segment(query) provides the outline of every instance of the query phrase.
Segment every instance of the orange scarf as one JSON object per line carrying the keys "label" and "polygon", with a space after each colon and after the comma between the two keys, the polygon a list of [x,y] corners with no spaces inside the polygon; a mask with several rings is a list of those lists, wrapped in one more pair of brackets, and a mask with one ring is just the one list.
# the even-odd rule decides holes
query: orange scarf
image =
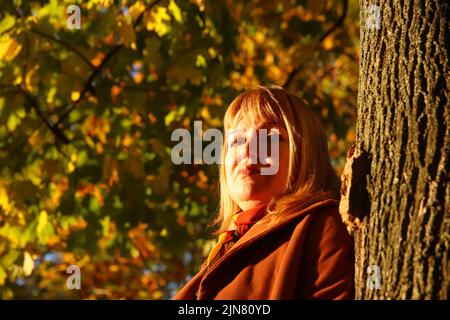
{"label": "orange scarf", "polygon": [[217,243],[213,248],[210,253],[207,260],[207,264],[208,266],[215,260],[221,257],[230,246],[231,246],[244,234],[259,220],[266,214],[267,202],[256,207],[249,209],[245,211],[241,211],[233,215],[233,219],[234,225],[227,231],[223,232],[219,235]]}

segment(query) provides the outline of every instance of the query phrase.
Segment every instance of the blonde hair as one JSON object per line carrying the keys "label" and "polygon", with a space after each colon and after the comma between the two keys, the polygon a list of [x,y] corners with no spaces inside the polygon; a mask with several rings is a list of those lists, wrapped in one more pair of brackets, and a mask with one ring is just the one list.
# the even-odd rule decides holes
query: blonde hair
{"label": "blonde hair", "polygon": [[[339,180],[329,161],[326,137],[323,127],[319,119],[303,100],[279,86],[269,85],[247,90],[234,99],[229,106],[224,117],[224,130],[226,131],[231,128],[242,119],[254,123],[261,120],[265,122],[274,123],[283,127],[287,130],[289,143],[289,160],[288,177],[284,191],[274,196],[268,205],[268,213],[264,219],[272,219],[297,212],[308,205],[324,199],[339,197]],[[217,216],[211,224],[217,227],[217,234],[227,230],[232,220],[233,215],[241,210],[230,196],[226,181],[225,162],[227,139],[226,133],[222,149],[222,159],[219,169],[220,202]]]}

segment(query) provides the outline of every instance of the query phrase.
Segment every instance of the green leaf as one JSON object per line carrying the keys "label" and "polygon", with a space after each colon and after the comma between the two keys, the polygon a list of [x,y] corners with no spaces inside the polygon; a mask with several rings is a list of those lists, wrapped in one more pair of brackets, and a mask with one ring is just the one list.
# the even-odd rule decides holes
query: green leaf
{"label": "green leaf", "polygon": [[5,16],[0,22],[0,34],[9,29],[15,25],[15,18],[8,13],[7,12]]}
{"label": "green leaf", "polygon": [[8,267],[14,264],[21,255],[22,254],[20,250],[17,250],[13,249],[8,252],[2,257],[0,259],[0,266],[7,267]]}

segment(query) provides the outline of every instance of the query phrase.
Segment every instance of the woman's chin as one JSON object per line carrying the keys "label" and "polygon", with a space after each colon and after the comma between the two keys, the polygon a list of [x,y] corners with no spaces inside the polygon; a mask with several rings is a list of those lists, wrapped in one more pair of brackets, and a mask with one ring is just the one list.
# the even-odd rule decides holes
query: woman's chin
{"label": "woman's chin", "polygon": [[266,202],[266,198],[267,198],[265,190],[259,190],[262,188],[249,188],[247,189],[240,189],[235,191],[235,200],[239,199],[239,201],[248,202]]}
{"label": "woman's chin", "polygon": [[240,175],[239,178],[241,184],[251,184],[260,183],[266,180],[266,176],[263,176],[259,174],[252,174],[248,175]]}

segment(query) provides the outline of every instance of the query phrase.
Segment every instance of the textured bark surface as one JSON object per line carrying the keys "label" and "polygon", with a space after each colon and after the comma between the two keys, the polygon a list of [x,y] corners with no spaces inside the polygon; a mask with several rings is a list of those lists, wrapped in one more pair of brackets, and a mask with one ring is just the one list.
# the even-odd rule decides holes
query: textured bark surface
{"label": "textured bark surface", "polygon": [[[361,48],[356,151],[368,155],[367,193],[370,201],[368,214],[359,218],[361,222],[355,233],[356,267],[356,299],[449,299],[450,190],[449,177],[450,130],[449,79],[449,7],[446,0],[361,1]],[[381,29],[371,28],[366,24],[370,12],[369,5],[376,5],[380,8]],[[380,271],[380,285],[378,289],[368,285],[369,276],[367,270],[369,266],[378,266]],[[364,187],[352,185],[352,188]]]}

